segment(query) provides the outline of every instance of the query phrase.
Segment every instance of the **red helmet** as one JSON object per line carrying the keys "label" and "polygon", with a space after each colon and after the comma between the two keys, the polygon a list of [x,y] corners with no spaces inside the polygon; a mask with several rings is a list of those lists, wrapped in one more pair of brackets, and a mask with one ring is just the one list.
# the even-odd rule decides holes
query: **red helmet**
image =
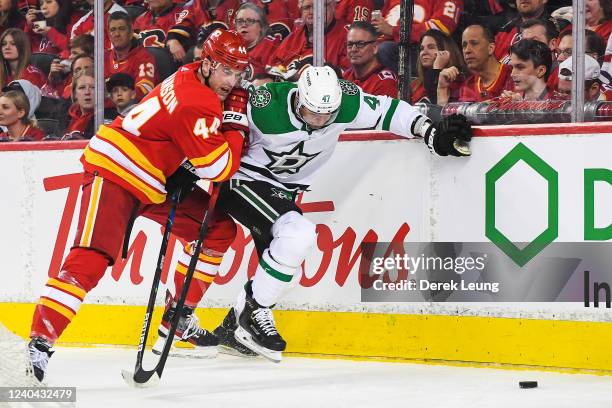
{"label": "red helmet", "polygon": [[248,61],[247,46],[241,36],[237,32],[215,29],[209,36],[203,45],[202,58],[208,57],[212,60],[226,65],[237,70],[245,70],[248,65]]}

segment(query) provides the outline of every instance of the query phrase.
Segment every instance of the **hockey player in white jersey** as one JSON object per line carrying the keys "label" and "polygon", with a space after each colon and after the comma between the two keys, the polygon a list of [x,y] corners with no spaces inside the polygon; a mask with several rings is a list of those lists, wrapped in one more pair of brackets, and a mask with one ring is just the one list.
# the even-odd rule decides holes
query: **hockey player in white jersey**
{"label": "hockey player in white jersey", "polygon": [[347,129],[364,129],[369,128],[388,131],[407,138],[422,137],[431,151],[438,155],[466,156],[470,154],[468,144],[471,139],[471,128],[463,116],[446,117],[438,126],[407,103],[384,96],[369,95],[351,82],[339,79],[330,67],[309,67],[303,73],[297,83],[270,83],[262,87],[249,89],[247,112],[250,133],[248,150],[242,157],[239,170],[221,189],[216,209],[225,211],[251,231],[260,261],[253,280],[246,283],[235,304],[219,327],[215,331],[221,346],[234,347],[235,340],[259,354],[274,361],[280,361],[286,344],[276,327],[271,309],[292,286],[293,277],[300,272],[300,266],[316,241],[315,225],[303,216],[295,201],[297,194],[307,189],[323,164],[329,160],[337,144],[340,134]]}

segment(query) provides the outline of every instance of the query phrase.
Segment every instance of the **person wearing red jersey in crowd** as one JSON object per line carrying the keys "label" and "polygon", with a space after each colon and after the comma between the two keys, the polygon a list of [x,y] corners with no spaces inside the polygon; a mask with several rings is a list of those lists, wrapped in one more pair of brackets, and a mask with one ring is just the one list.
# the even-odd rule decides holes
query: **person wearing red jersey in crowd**
{"label": "person wearing red jersey in crowd", "polygon": [[[612,100],[612,92],[605,90],[604,86],[609,86],[611,82],[610,74],[602,72],[597,61],[589,55],[585,55],[584,86],[584,91],[585,102],[594,101],[608,101]],[[558,86],[555,92],[555,99],[570,99],[572,90],[573,71],[572,70],[572,57],[569,57],[559,65],[559,75]]]}
{"label": "person wearing red jersey in crowd", "polygon": [[[415,0],[414,7],[412,30],[410,34],[410,42],[417,44],[422,36],[427,30],[434,29],[439,30],[451,36],[457,27],[464,4],[463,0]],[[386,40],[379,45],[379,59],[383,65],[397,72],[399,54],[400,0],[385,0],[383,8],[379,14],[372,17],[372,23]]]}
{"label": "person wearing red jersey in crowd", "polygon": [[266,73],[266,68],[270,56],[276,49],[280,42],[276,37],[271,37],[267,35],[269,28],[266,17],[261,8],[252,3],[243,3],[236,12],[234,22],[235,29],[242,37],[246,44],[248,44],[249,66],[246,71],[245,79],[251,81],[257,76]]}
{"label": "person wearing red jersey in crowd", "polygon": [[30,37],[33,52],[42,52],[60,55],[67,55],[68,46],[72,27],[76,21],[80,18],[79,14],[73,12],[71,0],[40,0],[40,10],[29,9],[26,15],[27,24],[26,31]]}
{"label": "person wearing red jersey in crowd", "polygon": [[606,8],[603,7],[606,2],[610,0],[585,0],[585,12],[586,28],[592,30],[602,37],[602,38],[606,43],[612,32],[612,5],[606,4]]}
{"label": "person wearing red jersey in crowd", "polygon": [[178,26],[185,18],[189,17],[189,11],[178,5],[174,4],[172,0],[148,0],[149,10],[137,18],[133,25],[133,29],[139,36],[140,40],[144,46],[152,46],[163,47],[167,46],[170,52],[177,61],[182,61],[185,56],[185,50],[191,46],[192,38],[191,33],[183,28],[182,26]]}
{"label": "person wearing red jersey in crowd", "polygon": [[130,17],[125,12],[114,12],[108,18],[108,29],[110,38],[112,45],[112,50],[105,53],[105,80],[114,74],[121,72],[126,73],[134,78],[137,94],[137,100],[139,100],[145,95],[150,92],[159,81],[159,77],[155,58],[134,38],[132,26]]}
{"label": "person wearing red jersey in crowd", "polygon": [[376,56],[377,48],[377,34],[376,30],[369,22],[359,21],[355,21],[350,25],[347,37],[347,47],[348,57],[351,65],[349,69],[344,72],[343,78],[351,81],[360,86],[365,92],[375,95],[385,95],[393,98],[397,98],[398,92],[398,85],[397,76],[391,71],[383,67],[378,61]]}
{"label": "person wearing red jersey in crowd", "polygon": [[[62,59],[58,58],[53,60],[50,66],[47,82],[41,89],[46,96],[58,99],[63,97],[66,99],[70,98],[72,77],[71,68],[74,61],[77,57],[83,54],[92,56],[94,52],[94,37],[88,34],[84,34],[70,40],[69,44],[68,55],[67,59]],[[63,94],[67,88],[66,95]]]}
{"label": "person wearing red jersey in crowd", "polygon": [[500,96],[504,90],[515,90],[511,75],[512,70],[508,65],[502,64],[495,58],[495,44],[493,35],[488,28],[482,25],[475,24],[467,27],[462,34],[462,48],[464,60],[471,73],[466,79],[458,67],[451,67],[441,70],[438,85],[438,104],[443,106],[450,102],[455,101],[451,94],[451,88],[458,87],[458,102],[477,102],[489,100]]}
{"label": "person wearing red jersey in crowd", "polygon": [[80,71],[74,75],[72,86],[72,98],[73,102],[68,111],[68,117],[69,121],[65,128],[65,134],[63,139],[90,139],[94,134],[94,103],[95,81],[93,71],[88,69]]}
{"label": "person wearing red jersey in crowd", "polygon": [[428,30],[422,37],[420,45],[419,59],[417,63],[417,79],[411,82],[412,89],[411,100],[413,104],[419,102],[437,104],[437,91],[439,75],[442,69],[453,67],[458,67],[459,72],[467,72],[461,52],[451,37],[438,30]]}
{"label": "person wearing red jersey in crowd", "polygon": [[44,74],[37,68],[30,64],[31,52],[30,43],[28,37],[22,30],[12,28],[4,31],[0,38],[0,45],[1,49],[0,60],[2,66],[0,70],[0,88],[14,80],[21,79],[27,80],[39,88],[42,88],[46,82]]}
{"label": "person wearing red jersey in crowd", "polygon": [[516,0],[515,3],[518,14],[512,19],[505,24],[501,26],[498,32],[495,36],[495,46],[496,48],[495,55],[498,60],[502,61],[509,56],[509,51],[511,46],[520,39],[520,33],[519,28],[522,23],[531,19],[552,20],[549,13],[546,10],[546,4],[549,0]]}
{"label": "person wearing red jersey in crowd", "polygon": [[[234,32],[215,31],[207,39],[202,60],[182,67],[151,92],[125,117],[118,116],[110,126],[102,125],[87,146],[81,158],[84,169],[82,196],[75,241],[58,274],[48,280],[34,312],[31,331],[30,354],[35,374],[40,381],[44,378],[52,346],[76,314],[87,293],[97,285],[109,265],[113,265],[119,253],[128,223],[134,213],[165,224],[170,204],[167,195],[182,200],[175,212],[173,234],[187,241],[196,240],[202,218],[208,204],[208,195],[199,188],[187,195],[199,178],[215,181],[227,180],[238,168],[244,138],[248,131],[245,114],[247,99],[245,90],[235,89],[248,62],[244,44],[240,36]],[[235,238],[236,226],[226,214],[217,213],[216,218],[224,222],[211,222],[190,291],[203,293],[216,274],[221,257]],[[178,338],[200,345],[217,345],[216,337],[198,327],[193,309],[184,309],[179,322]],[[170,303],[161,321],[167,323],[174,311]],[[189,262],[190,256],[188,247],[179,262]],[[233,119],[240,115],[243,119],[231,122],[221,120],[224,116]],[[232,115],[223,115],[224,101],[226,110],[234,111]],[[182,282],[177,282],[177,293],[181,292]],[[189,162],[193,173],[185,168]]]}
{"label": "person wearing red jersey in crowd", "polygon": [[253,0],[252,2],[262,9],[265,15],[269,25],[269,30],[268,35],[273,36],[280,41],[284,40],[292,31],[296,21],[300,18],[301,14],[299,7],[298,0]]}
{"label": "person wearing red jersey in crowd", "polygon": [[344,21],[350,24],[354,21],[371,21],[371,13],[375,8],[374,0],[339,0],[336,9],[336,20]]}
{"label": "person wearing red jersey in crowd", "polygon": [[[70,33],[70,40],[72,40],[79,36],[87,34],[94,35],[94,9],[93,9],[95,0],[87,0],[87,2],[90,6],[91,10],[80,18],[73,26]],[[105,12],[104,14],[105,24],[104,46],[105,50],[110,50],[111,46],[108,30],[108,17],[115,12],[123,12],[127,13],[125,9],[112,0],[104,0],[104,8]]]}
{"label": "person wearing red jersey in crowd", "polygon": [[25,30],[26,25],[26,21],[23,15],[19,11],[17,4],[17,0],[0,0],[0,36],[7,28],[17,28]]}
{"label": "person wearing red jersey in crowd", "polygon": [[[296,28],[280,45],[270,59],[269,65],[267,69],[270,74],[282,77],[286,80],[296,81],[304,69],[313,64],[313,25],[314,21],[313,6],[313,0],[300,0],[300,7],[304,24]],[[324,61],[345,70],[350,66],[347,55],[346,44],[346,31],[345,22],[335,20],[335,0],[325,0],[325,27],[324,31],[325,51]]]}
{"label": "person wearing red jersey in crowd", "polygon": [[30,104],[28,99],[23,92],[12,90],[7,91],[3,90],[2,96],[0,96],[0,126],[6,127],[6,131],[0,133],[0,141],[41,141],[45,136],[44,132],[35,125],[34,121],[30,117]]}
{"label": "person wearing red jersey in crowd", "polygon": [[510,65],[512,68],[511,76],[514,83],[514,91],[505,90],[501,96],[517,100],[538,101],[552,98],[553,90],[547,88],[547,79],[551,71],[552,63],[552,53],[546,44],[537,40],[523,39],[511,46],[511,52]]}

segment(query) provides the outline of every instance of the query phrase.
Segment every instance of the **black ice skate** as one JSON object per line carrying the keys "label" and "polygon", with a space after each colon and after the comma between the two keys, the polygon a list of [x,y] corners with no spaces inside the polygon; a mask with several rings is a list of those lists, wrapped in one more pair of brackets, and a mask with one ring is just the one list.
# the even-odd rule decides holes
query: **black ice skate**
{"label": "black ice skate", "polygon": [[43,381],[46,371],[47,366],[49,359],[54,352],[49,350],[51,347],[47,341],[38,337],[34,337],[36,338],[32,338],[28,346],[30,358],[35,377],[41,382]]}
{"label": "black ice skate", "polygon": [[220,353],[244,357],[256,357],[259,355],[237,341],[234,335],[235,330],[238,326],[236,315],[234,308],[232,306],[221,324],[212,333],[217,336],[219,343],[218,349]]}
{"label": "black ice skate", "polygon": [[251,280],[245,285],[246,295],[245,307],[239,317],[238,327],[235,332],[235,338],[243,345],[274,362],[280,362],[282,358],[282,352],[286,347],[286,341],[281,337],[276,328],[271,308],[260,306],[253,297],[251,286]]}
{"label": "black ice skate", "polygon": [[[217,347],[219,343],[215,335],[199,326],[199,321],[192,308],[184,307],[172,342],[179,341],[192,345],[194,347],[172,347],[169,356],[180,357],[205,358],[212,358],[216,357],[218,352]],[[176,310],[174,305],[167,307],[158,330],[158,338],[154,345],[152,350],[154,354],[159,355],[162,353],[167,336],[170,330],[172,319]]]}

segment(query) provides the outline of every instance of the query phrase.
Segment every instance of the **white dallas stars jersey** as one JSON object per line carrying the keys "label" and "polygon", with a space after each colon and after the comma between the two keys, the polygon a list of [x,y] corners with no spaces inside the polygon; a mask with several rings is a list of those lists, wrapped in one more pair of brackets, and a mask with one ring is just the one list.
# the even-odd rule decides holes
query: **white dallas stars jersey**
{"label": "white dallas stars jersey", "polygon": [[261,180],[289,190],[305,190],[312,182],[315,174],[321,166],[327,162],[332,155],[341,133],[347,129],[367,129],[386,130],[403,137],[410,138],[421,135],[414,133],[414,125],[418,120],[420,125],[426,118],[413,107],[402,101],[385,96],[376,96],[368,94],[352,82],[340,80],[343,94],[339,113],[333,123],[321,129],[308,131],[305,126],[294,114],[292,108],[292,98],[297,92],[297,85],[293,83],[269,83],[264,86],[250,89],[248,111],[250,147],[242,158],[239,170],[233,178],[244,180]]}

